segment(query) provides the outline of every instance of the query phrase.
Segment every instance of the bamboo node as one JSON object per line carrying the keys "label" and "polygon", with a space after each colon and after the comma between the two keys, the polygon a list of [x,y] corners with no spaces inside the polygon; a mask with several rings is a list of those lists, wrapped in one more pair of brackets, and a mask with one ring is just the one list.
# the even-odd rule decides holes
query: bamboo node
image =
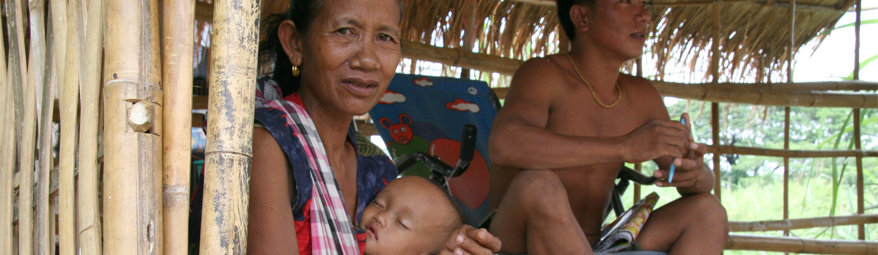
{"label": "bamboo node", "polygon": [[128,123],[131,128],[136,132],[146,132],[152,128],[152,110],[150,106],[148,101],[139,101],[130,107],[128,115]]}

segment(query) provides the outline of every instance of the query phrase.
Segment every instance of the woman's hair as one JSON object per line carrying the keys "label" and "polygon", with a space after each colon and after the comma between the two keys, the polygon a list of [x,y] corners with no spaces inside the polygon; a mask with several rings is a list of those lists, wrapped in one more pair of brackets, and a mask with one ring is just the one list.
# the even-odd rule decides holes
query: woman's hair
{"label": "woman's hair", "polygon": [[570,41],[573,41],[575,37],[575,27],[570,16],[570,10],[573,5],[578,5],[583,4],[587,6],[592,10],[594,10],[596,0],[556,0],[557,12],[558,10],[557,16],[559,17],[559,21],[565,33]]}
{"label": "woman's hair", "polygon": [[[273,14],[266,17],[261,23],[261,32],[266,34],[265,39],[259,43],[259,49],[258,58],[261,66],[268,64],[268,70],[273,70],[271,75],[281,88],[284,96],[292,93],[298,90],[300,83],[300,77],[292,75],[291,69],[292,65],[281,43],[278,34],[279,25],[286,20],[292,20],[299,35],[304,35],[311,27],[313,21],[319,12],[325,1],[323,0],[290,0],[290,8],[284,13]],[[400,11],[400,22],[402,18],[402,1],[398,0]]]}
{"label": "woman's hair", "polygon": [[282,45],[278,36],[278,30],[282,22],[286,20],[292,20],[299,34],[305,34],[310,29],[311,23],[319,12],[319,8],[323,5],[323,0],[291,0],[290,7],[287,12],[270,15],[263,20],[261,31],[266,32],[267,37],[259,44],[259,59],[261,63],[266,62],[274,62],[273,66],[272,79],[276,81],[281,87],[283,95],[287,95],[297,91],[301,79],[297,76],[293,76],[291,70],[292,65]]}

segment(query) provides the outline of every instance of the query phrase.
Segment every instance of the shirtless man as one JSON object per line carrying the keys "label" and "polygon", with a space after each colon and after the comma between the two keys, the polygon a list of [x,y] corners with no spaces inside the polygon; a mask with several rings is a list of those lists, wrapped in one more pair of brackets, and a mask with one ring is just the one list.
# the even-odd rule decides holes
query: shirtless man
{"label": "shirtless man", "polygon": [[[725,210],[715,197],[709,193],[713,187],[713,173],[702,163],[706,145],[693,142],[688,126],[671,120],[658,92],[647,80],[618,73],[624,61],[639,57],[642,53],[649,16],[640,0],[558,0],[558,6],[561,23],[572,45],[570,53],[532,59],[523,64],[513,77],[505,105],[495,119],[490,139],[492,208],[498,208],[489,230],[502,240],[504,252],[538,254],[589,254],[599,239],[602,216],[609,203],[614,180],[624,162],[641,162],[653,159],[661,169],[654,172],[659,187],[675,187],[683,197],[653,212],[636,241],[644,250],[668,251],[672,254],[720,254],[724,246],[728,231],[728,222]],[[671,162],[677,167],[672,184],[666,181]]]}

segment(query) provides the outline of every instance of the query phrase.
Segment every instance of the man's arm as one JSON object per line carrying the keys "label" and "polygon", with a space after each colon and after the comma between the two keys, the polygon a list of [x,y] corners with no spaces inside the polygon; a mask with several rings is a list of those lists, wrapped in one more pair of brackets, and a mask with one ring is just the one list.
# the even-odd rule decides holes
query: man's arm
{"label": "man's arm", "polygon": [[490,154],[493,164],[523,169],[550,169],[574,167],[613,162],[640,162],[653,159],[665,155],[680,157],[685,153],[685,145],[679,138],[686,132],[679,124],[668,121],[666,112],[663,120],[653,120],[626,135],[617,137],[587,137],[563,135],[546,129],[551,108],[557,97],[568,93],[563,75],[556,65],[547,59],[534,59],[528,61],[521,66],[514,76],[506,99],[506,103],[495,118],[490,136]]}
{"label": "man's arm", "polygon": [[552,104],[557,94],[562,93],[564,88],[562,78],[557,66],[546,57],[527,61],[516,72],[513,78],[503,107],[495,117],[490,135],[490,155],[493,164],[523,169],[545,169],[562,168],[618,161],[623,159],[619,153],[622,149],[621,140],[614,138],[595,138],[561,135],[546,128]]}

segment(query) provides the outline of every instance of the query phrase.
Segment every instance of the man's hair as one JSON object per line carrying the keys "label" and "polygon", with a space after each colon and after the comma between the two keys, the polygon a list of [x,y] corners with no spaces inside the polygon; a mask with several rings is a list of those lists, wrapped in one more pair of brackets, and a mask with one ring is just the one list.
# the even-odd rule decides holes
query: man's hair
{"label": "man's hair", "polygon": [[570,10],[573,5],[584,5],[588,6],[593,11],[596,4],[596,0],[556,0],[557,11],[558,11],[557,15],[561,24],[562,28],[570,41],[573,41],[575,38],[575,27],[570,16]]}

